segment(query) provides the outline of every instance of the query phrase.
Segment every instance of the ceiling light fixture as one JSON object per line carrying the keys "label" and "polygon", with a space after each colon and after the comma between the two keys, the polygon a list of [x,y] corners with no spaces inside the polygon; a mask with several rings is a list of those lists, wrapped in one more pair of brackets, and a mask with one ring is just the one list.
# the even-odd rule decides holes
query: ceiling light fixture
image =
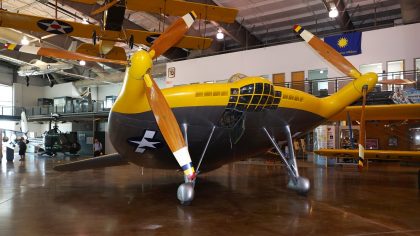
{"label": "ceiling light fixture", "polygon": [[80,60],[79,63],[79,65],[84,66],[86,65],[86,61],[82,60]]}
{"label": "ceiling light fixture", "polygon": [[224,34],[220,28],[219,27],[217,31],[219,33],[216,34],[216,38],[219,40],[223,40],[224,38]]}
{"label": "ceiling light fixture", "polygon": [[25,36],[23,36],[21,40],[21,44],[24,45],[29,45],[29,41],[27,37]]}
{"label": "ceiling light fixture", "polygon": [[332,4],[330,8],[329,15],[330,18],[336,18],[338,15],[338,11],[336,7]]}

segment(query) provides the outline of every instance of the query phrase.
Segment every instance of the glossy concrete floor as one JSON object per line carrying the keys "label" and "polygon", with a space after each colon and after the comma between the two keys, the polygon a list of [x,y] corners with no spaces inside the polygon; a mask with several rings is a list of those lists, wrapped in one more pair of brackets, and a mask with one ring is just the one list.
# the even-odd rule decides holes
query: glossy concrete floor
{"label": "glossy concrete floor", "polygon": [[59,173],[52,170],[54,165],[66,160],[30,156],[23,164],[16,160],[12,163],[2,160],[0,174],[0,235],[194,235],[420,235],[420,192],[417,186],[417,168],[409,167],[401,167],[396,163],[370,165],[369,170],[359,173],[351,167],[316,168],[310,163],[301,163],[301,174],[310,178],[313,188],[307,197],[300,196],[285,188],[286,182],[285,170],[280,165],[250,164],[238,163],[229,165],[201,177],[196,188],[196,198],[192,205],[187,207],[180,206],[176,198],[176,191],[183,175],[174,171],[167,171],[144,169],[134,166],[118,167],[69,173]]}

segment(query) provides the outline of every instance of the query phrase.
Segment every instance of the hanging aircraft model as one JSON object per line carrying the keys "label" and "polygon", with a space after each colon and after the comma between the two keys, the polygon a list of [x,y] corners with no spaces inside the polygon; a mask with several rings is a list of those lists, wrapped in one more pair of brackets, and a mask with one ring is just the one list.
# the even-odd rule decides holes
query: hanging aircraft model
{"label": "hanging aircraft model", "polygon": [[[150,46],[161,33],[122,28],[126,9],[137,11],[145,11],[167,15],[172,15],[181,16],[193,10],[197,13],[200,19],[221,21],[229,23],[234,22],[238,10],[229,8],[190,2],[174,0],[155,1],[121,0],[107,1],[75,0],[73,1],[89,4],[104,3],[101,7],[91,14],[103,13],[103,21],[101,26],[90,24],[86,24],[49,18],[28,15],[9,12],[4,10],[0,10],[0,27],[5,27],[36,32],[42,32],[52,34],[64,34],[70,36],[86,38],[92,38],[92,44],[88,43],[81,44],[76,50],[77,52],[96,57],[102,57],[115,60],[127,60],[125,50],[121,47],[115,46],[115,42],[123,42],[128,44],[131,49],[136,44],[141,44]],[[212,44],[212,39],[199,37],[188,36],[184,36],[173,47],[196,49],[207,49]]]}
{"label": "hanging aircraft model", "polygon": [[[19,67],[18,71],[17,71],[19,76],[26,77],[26,85],[29,86],[30,76],[34,76],[41,75],[49,80],[50,87],[53,87],[54,83],[54,76],[50,74],[53,73],[59,73],[64,70],[73,68],[73,65],[71,64],[61,62],[49,63],[36,59],[32,60],[28,63]],[[64,72],[68,75],[69,73]]]}
{"label": "hanging aircraft model", "polygon": [[[330,97],[319,98],[301,91],[278,86],[261,77],[246,77],[231,83],[221,84],[199,84],[180,86],[160,90],[150,75],[153,60],[178,42],[194,21],[194,13],[186,15],[178,20],[155,40],[148,52],[142,50],[133,54],[128,64],[123,86],[119,96],[111,110],[109,118],[109,135],[117,153],[55,166],[56,171],[73,171],[96,168],[133,164],[146,167],[168,169],[182,169],[184,174],[184,183],[179,186],[177,196],[182,204],[188,204],[193,200],[197,174],[216,169],[225,164],[264,153],[272,146],[277,149],[290,177],[288,187],[300,193],[307,193],[310,188],[309,180],[299,175],[293,150],[292,138],[302,135],[334,116],[375,87],[378,76],[374,73],[361,74],[343,56],[312,34],[298,26],[294,29],[322,56],[341,71],[355,79]],[[75,60],[80,60],[80,56],[92,60],[104,60],[104,58],[87,57],[83,54],[71,53],[66,54],[39,47],[34,53],[48,55],[71,57]],[[290,149],[290,157],[285,157],[276,141],[286,140]],[[120,61],[114,63],[125,64]]]}

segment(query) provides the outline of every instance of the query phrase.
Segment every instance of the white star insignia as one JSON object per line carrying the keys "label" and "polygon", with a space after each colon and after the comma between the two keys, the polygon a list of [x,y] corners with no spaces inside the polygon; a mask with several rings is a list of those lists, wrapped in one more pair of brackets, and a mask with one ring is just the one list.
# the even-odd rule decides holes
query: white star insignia
{"label": "white star insignia", "polygon": [[133,143],[138,144],[137,148],[136,148],[135,152],[142,153],[144,153],[146,147],[155,149],[157,147],[154,145],[161,143],[159,142],[151,142],[146,139],[152,139],[154,136],[156,132],[154,131],[146,130],[146,131],[141,141],[134,141],[130,140],[129,142]]}
{"label": "white star insignia", "polygon": [[72,27],[70,26],[62,25],[58,22],[55,19],[53,22],[50,23],[42,22],[39,23],[48,27],[46,30],[48,32],[54,31],[58,31],[64,34],[68,33],[64,30]]}

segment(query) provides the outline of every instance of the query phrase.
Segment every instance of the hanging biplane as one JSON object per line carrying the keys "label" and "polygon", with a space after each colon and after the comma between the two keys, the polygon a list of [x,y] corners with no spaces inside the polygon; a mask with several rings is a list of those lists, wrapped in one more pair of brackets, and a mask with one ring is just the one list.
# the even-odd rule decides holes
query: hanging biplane
{"label": "hanging biplane", "polygon": [[[286,140],[289,147],[293,149],[292,138],[300,136],[334,116],[368,92],[373,89],[377,81],[377,75],[373,73],[360,74],[344,57],[322,41],[299,26],[294,27],[300,35],[327,60],[345,74],[355,79],[330,97],[319,98],[301,91],[274,85],[266,79],[259,77],[245,77],[233,82],[222,84],[199,84],[180,86],[160,90],[150,75],[153,59],[165,52],[181,38],[193,21],[190,13],[174,23],[155,41],[148,52],[142,50],[134,53],[128,64],[122,90],[111,110],[108,122],[111,141],[117,153],[55,166],[56,171],[73,171],[123,165],[131,163],[144,167],[168,169],[183,169],[185,182],[179,186],[177,195],[182,204],[188,204],[193,200],[197,174],[216,169],[225,164],[264,153],[272,146],[277,149],[290,177],[288,187],[300,193],[307,193],[310,188],[309,180],[300,176],[292,149],[288,158],[283,153],[278,145],[278,141]],[[44,48],[37,50],[44,54],[50,54],[49,50]],[[73,52],[70,56],[77,60],[78,54]],[[63,55],[52,51],[53,55]],[[96,60],[93,56],[88,60]]]}
{"label": "hanging biplane", "polygon": [[[112,1],[98,1],[104,3],[101,7],[92,13],[94,14],[103,13],[103,18],[101,26],[61,20],[57,19],[34,16],[8,12],[4,10],[0,10],[0,27],[5,27],[36,32],[42,32],[52,34],[64,34],[70,36],[92,39],[92,43],[83,43],[75,51],[81,53],[88,55],[116,60],[127,60],[125,50],[121,47],[115,46],[115,42],[123,42],[128,44],[131,49],[136,44],[141,44],[150,46],[161,33],[132,29],[127,29],[123,28],[123,23],[126,9],[137,11],[143,11],[180,16],[185,14],[193,10],[197,13],[196,17],[203,19],[227,22],[232,23],[237,15],[237,10],[228,8],[176,0],[154,1],[122,0],[116,0]],[[183,36],[180,41],[173,47],[196,49],[206,49],[212,44],[212,39],[199,37],[187,36]],[[97,1],[88,0],[75,0],[73,1],[96,5]]]}
{"label": "hanging biplane", "polygon": [[[330,118],[331,121],[338,121],[345,120],[349,118],[350,122],[356,118],[360,117],[361,130],[365,125],[365,120],[416,120],[420,119],[420,104],[395,104],[393,105],[372,105],[366,106],[362,116],[362,106],[349,106],[341,112]],[[420,151],[392,150],[363,150],[363,159],[378,159],[401,160],[411,160],[420,157]],[[320,149],[315,151],[315,153],[329,158],[346,157],[357,157],[360,155],[359,150],[349,149]],[[358,136],[360,140],[364,143],[367,135],[365,132],[361,132],[362,136]],[[412,81],[405,81],[397,80],[396,83],[412,84]],[[387,84],[393,83],[391,82]]]}

